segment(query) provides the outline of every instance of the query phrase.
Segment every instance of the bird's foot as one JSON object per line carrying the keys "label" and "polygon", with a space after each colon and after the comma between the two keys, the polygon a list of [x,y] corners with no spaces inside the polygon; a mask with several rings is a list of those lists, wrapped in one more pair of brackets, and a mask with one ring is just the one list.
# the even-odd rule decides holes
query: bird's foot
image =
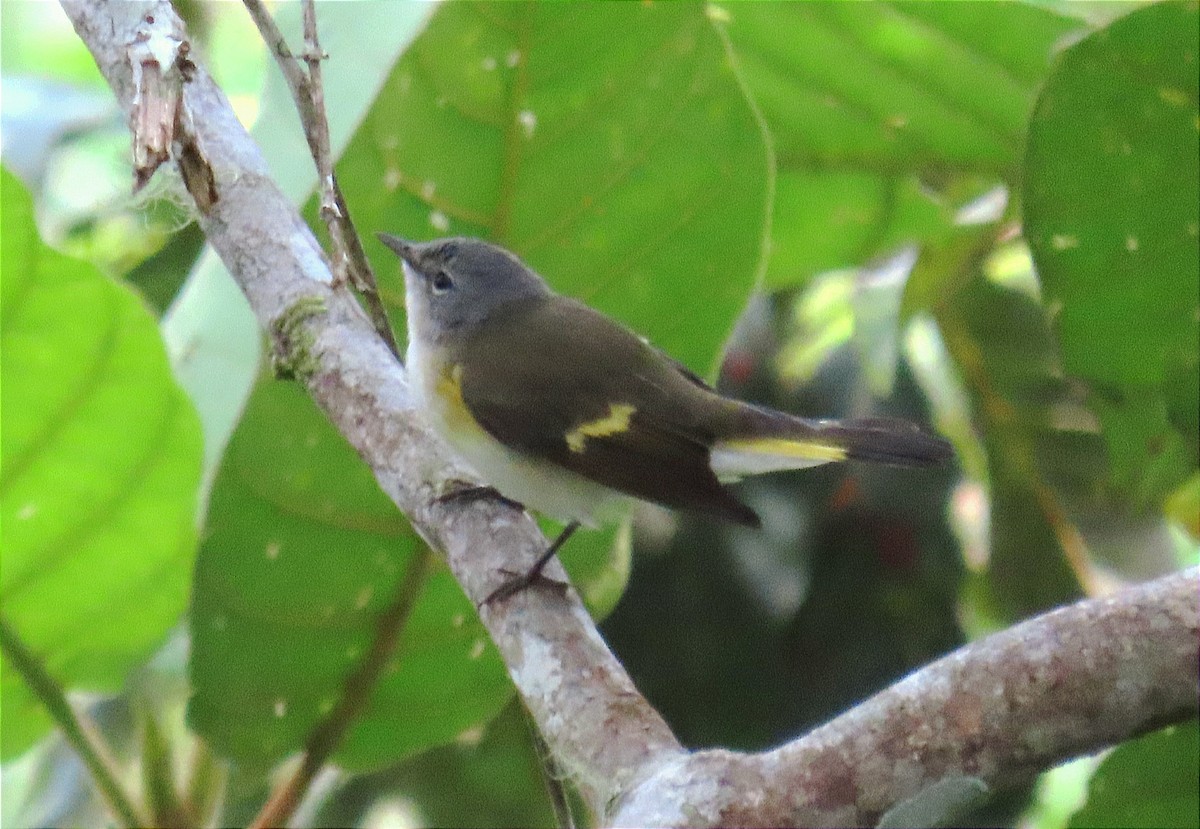
{"label": "bird's foot", "polygon": [[507,577],[505,581],[488,595],[479,605],[480,608],[499,602],[503,602],[527,589],[535,588],[548,590],[561,597],[565,596],[570,585],[565,582],[554,579],[541,572],[541,568],[532,568],[524,574],[502,568],[499,572]]}
{"label": "bird's foot", "polygon": [[494,500],[519,511],[525,510],[523,505],[502,495],[498,490],[491,486],[457,479],[446,482],[441,493],[435,500],[437,504],[465,504],[480,500]]}
{"label": "bird's foot", "polygon": [[500,571],[509,578],[487,596],[479,606],[489,605],[495,602],[503,601],[531,587],[537,586],[551,589],[560,596],[565,596],[569,584],[543,575],[542,570],[562,546],[580,526],[578,521],[569,522],[556,538],[525,573],[517,573],[507,570]]}

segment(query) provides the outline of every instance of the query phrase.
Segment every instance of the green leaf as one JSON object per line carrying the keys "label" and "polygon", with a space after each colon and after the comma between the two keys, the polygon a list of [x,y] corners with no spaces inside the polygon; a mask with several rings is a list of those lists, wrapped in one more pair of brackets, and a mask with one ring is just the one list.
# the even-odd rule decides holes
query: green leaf
{"label": "green leaf", "polygon": [[204,248],[206,239],[198,224],[193,222],[171,236],[162,247],[125,274],[125,280],[138,289],[145,300],[158,314],[164,312],[175,298]]}
{"label": "green leaf", "polygon": [[1090,384],[1093,407],[1101,418],[1115,474],[1147,509],[1156,509],[1168,492],[1196,468],[1200,438],[1200,222],[1200,84],[1195,69],[1200,48],[1200,13],[1194,3],[1159,3],[1130,14],[1064,52],[1041,97],[1031,123],[1025,189],[1027,234],[1048,301],[1060,307],[1057,320],[1067,371]]}
{"label": "green leaf", "polygon": [[721,7],[730,20],[730,37],[749,88],[761,108],[775,142],[779,168],[768,285],[774,288],[791,287],[819,271],[856,265],[907,242],[947,234],[954,209],[930,194],[930,187],[953,176],[982,176],[992,181],[1014,181],[1026,119],[1055,43],[1080,23],[1017,3],[879,3],[741,3]]}
{"label": "green leaf", "polygon": [[987,458],[986,472],[972,461],[973,475],[986,478],[992,499],[988,527],[991,537],[986,580],[972,581],[966,604],[977,618],[1000,624],[1078,598],[1081,580],[1090,588],[1093,564],[1102,563],[1128,578],[1146,578],[1176,568],[1170,534],[1161,516],[1142,514],[1138,496],[1113,471],[1096,418],[1086,407],[1078,385],[1065,377],[1060,349],[1048,313],[1039,300],[1027,257],[1010,245],[993,250],[993,229],[964,229],[956,245],[927,247],[909,281],[909,287],[924,291],[940,286],[935,312],[942,339],[970,395],[973,414]]}
{"label": "green leaf", "polygon": [[1074,829],[1106,827],[1179,827],[1183,829],[1200,825],[1200,797],[1195,783],[1200,777],[1200,729],[1194,720],[1187,724],[1157,732],[1119,746],[1103,762],[1092,778],[1086,805],[1074,815],[1069,824]]}
{"label": "green leaf", "polygon": [[768,289],[783,289],[802,284],[818,273],[860,264],[911,241],[945,238],[952,219],[951,212],[931,199],[915,179],[855,170],[824,171],[803,169],[802,164],[781,167],[777,181],[771,255],[766,282]]}
{"label": "green leaf", "polygon": [[556,826],[549,804],[537,750],[531,744],[528,717],[520,701],[512,700],[481,734],[412,757],[369,776],[356,776],[323,803],[315,825],[334,826],[357,826],[372,825],[366,816],[373,800],[363,794],[385,792],[412,803],[419,816],[413,825],[438,826],[496,826],[547,827]]}
{"label": "green leaf", "polygon": [[985,801],[990,790],[985,782],[976,777],[964,776],[950,776],[933,783],[911,797],[894,806],[886,812],[877,825],[881,829],[888,827],[934,827],[955,825],[956,820],[960,820],[972,809]]}
{"label": "green leaf", "polygon": [[[346,678],[368,650],[380,613],[391,601],[419,541],[361,461],[298,385],[265,377],[260,380],[230,444],[213,488],[206,532],[197,567],[193,605],[190,722],[221,753],[251,765],[267,765],[298,749],[319,719],[331,709]],[[340,764],[355,768],[376,766],[447,741],[490,720],[512,693],[504,669],[471,604],[441,564],[428,581],[406,627],[396,653],[337,757]]]}
{"label": "green leaf", "polygon": [[[322,48],[330,57],[322,65],[322,78],[333,157],[340,155],[371,106],[392,66],[416,36],[430,12],[427,3],[322,3],[317,5],[317,22]],[[317,183],[317,174],[291,92],[282,75],[272,62],[262,93],[261,109],[252,133],[269,165],[275,181],[289,197],[300,203]],[[276,22],[295,53],[303,47],[301,4],[280,4],[275,11]]]}
{"label": "green leaf", "polygon": [[[37,237],[29,195],[9,173],[2,173],[3,234],[0,384],[4,392],[0,447],[0,523],[3,527],[3,566],[0,570],[0,595],[6,620],[57,681],[69,688],[109,691],[119,687],[126,673],[160,642],[184,608],[195,540],[195,516],[202,439],[196,414],[172,377],[154,318],[130,290],[104,277],[95,268],[46,248]],[[47,716],[6,660],[2,677],[3,758],[21,752],[50,728]]]}
{"label": "green leaf", "polygon": [[[371,472],[298,385],[264,376],[260,379],[226,453],[212,491],[205,536],[198,561],[193,599],[190,722],[221,753],[253,766],[266,766],[300,748],[319,720],[330,711],[345,681],[369,648],[381,612],[390,603],[420,541],[391,501],[381,492]],[[337,757],[339,764],[358,769],[381,766],[483,726],[511,696],[512,687],[472,605],[440,562],[419,598],[396,653]],[[607,612],[619,596],[628,570],[628,539],[619,533],[578,533],[565,550],[574,582],[596,612]]]}
{"label": "green leaf", "polygon": [[[732,70],[721,38],[700,4],[510,4],[455,3],[442,6],[387,81],[382,95],[339,163],[339,173],[360,228],[387,230],[419,239],[456,234],[486,237],[516,251],[560,290],[619,318],[698,372],[708,372],[754,284],[762,252],[771,171],[763,135]],[[371,239],[385,293],[397,304],[401,291],[394,257]]]}

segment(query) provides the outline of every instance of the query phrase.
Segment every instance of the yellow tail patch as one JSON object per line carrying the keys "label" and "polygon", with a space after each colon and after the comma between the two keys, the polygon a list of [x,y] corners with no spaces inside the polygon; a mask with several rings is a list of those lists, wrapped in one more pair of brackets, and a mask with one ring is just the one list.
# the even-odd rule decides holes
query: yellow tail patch
{"label": "yellow tail patch", "polygon": [[710,465],[719,479],[730,480],[746,476],[778,471],[796,469],[844,460],[848,457],[847,449],[839,446],[808,441],[775,437],[747,437],[720,441],[713,448],[710,455]]}

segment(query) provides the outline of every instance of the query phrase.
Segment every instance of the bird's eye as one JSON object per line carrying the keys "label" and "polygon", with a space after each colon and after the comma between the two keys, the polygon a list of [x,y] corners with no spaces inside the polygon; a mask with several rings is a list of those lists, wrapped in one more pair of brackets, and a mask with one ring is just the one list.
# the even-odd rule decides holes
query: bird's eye
{"label": "bird's eye", "polygon": [[453,288],[454,283],[451,277],[444,271],[438,271],[431,282],[434,293],[441,294],[446,292]]}

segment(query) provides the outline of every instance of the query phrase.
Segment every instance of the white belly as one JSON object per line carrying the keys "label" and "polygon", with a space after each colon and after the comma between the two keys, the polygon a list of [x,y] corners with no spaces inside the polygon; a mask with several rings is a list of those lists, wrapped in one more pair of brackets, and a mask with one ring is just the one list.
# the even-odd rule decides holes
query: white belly
{"label": "white belly", "polygon": [[414,338],[410,338],[406,359],[411,387],[418,409],[433,429],[453,451],[458,460],[503,495],[533,510],[564,522],[576,520],[590,527],[619,517],[622,507],[630,498],[547,461],[526,457],[505,446],[472,421],[466,422],[457,409],[438,392],[438,383],[443,381],[440,367]]}

